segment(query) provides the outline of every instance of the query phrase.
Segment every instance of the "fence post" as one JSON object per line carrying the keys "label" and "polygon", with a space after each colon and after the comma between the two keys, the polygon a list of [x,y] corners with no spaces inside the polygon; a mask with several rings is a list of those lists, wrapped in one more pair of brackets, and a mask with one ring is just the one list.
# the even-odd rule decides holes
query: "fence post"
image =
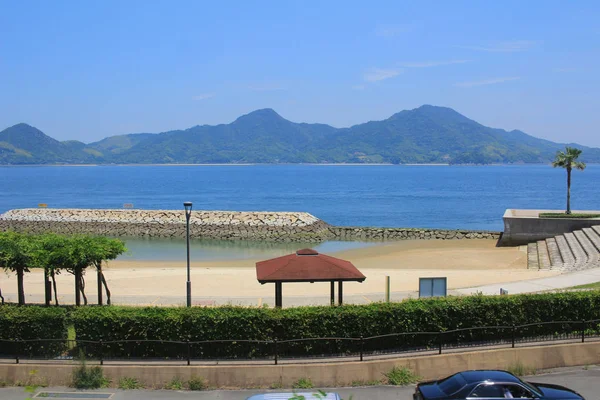
{"label": "fence post", "polygon": [[514,323],[512,326],[512,348],[515,348],[516,330],[516,327]]}
{"label": "fence post", "polygon": [[19,364],[20,360],[19,359],[19,353],[21,346],[20,347],[20,342],[21,341],[17,340],[15,346],[15,356],[16,364]]}
{"label": "fence post", "polygon": [[278,363],[278,340],[276,339],[274,339],[274,362],[276,366]]}
{"label": "fence post", "polygon": [[99,342],[100,348],[99,355],[100,361],[100,365],[103,365],[103,342],[101,338]]}
{"label": "fence post", "polygon": [[189,366],[191,363],[191,347],[189,337],[186,341],[187,347],[187,365]]}
{"label": "fence post", "polygon": [[360,361],[363,361],[363,353],[364,343],[364,339],[362,335],[360,337]]}
{"label": "fence post", "polygon": [[582,327],[581,338],[581,342],[584,343],[585,341],[585,335],[586,323],[586,319],[582,320]]}
{"label": "fence post", "polygon": [[438,335],[438,339],[439,353],[441,356],[442,352],[442,339],[443,331],[440,331]]}

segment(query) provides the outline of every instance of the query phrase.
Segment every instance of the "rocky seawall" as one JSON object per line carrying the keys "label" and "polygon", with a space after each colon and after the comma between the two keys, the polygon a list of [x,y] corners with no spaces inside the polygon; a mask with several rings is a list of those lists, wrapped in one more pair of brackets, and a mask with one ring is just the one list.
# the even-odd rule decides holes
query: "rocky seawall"
{"label": "rocky seawall", "polygon": [[[500,232],[398,228],[340,227],[332,226],[308,213],[298,212],[244,212],[222,211],[192,211],[190,219],[190,237],[195,238],[230,240],[246,240],[292,242],[319,242],[327,240],[379,240],[444,239],[499,239]],[[184,210],[77,209],[52,209],[40,208],[11,210],[0,216],[0,231],[12,230],[22,232],[36,233],[53,232],[63,234],[73,234],[80,233],[96,235],[131,237],[186,237],[186,223]]]}

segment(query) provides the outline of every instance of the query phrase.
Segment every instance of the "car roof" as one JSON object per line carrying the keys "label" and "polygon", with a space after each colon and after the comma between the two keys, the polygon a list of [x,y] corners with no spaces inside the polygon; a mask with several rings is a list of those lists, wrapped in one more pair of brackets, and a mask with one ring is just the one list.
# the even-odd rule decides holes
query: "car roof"
{"label": "car roof", "polygon": [[512,382],[519,382],[519,379],[512,374],[506,371],[494,370],[474,370],[461,372],[459,374],[470,384],[487,380],[493,381]]}

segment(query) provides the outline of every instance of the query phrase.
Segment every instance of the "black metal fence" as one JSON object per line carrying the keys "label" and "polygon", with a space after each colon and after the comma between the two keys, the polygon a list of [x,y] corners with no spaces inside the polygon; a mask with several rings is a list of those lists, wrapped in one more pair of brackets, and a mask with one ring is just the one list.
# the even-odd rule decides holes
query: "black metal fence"
{"label": "black metal fence", "polygon": [[561,321],[541,322],[516,326],[471,327],[437,332],[406,332],[367,337],[349,338],[335,337],[280,340],[219,340],[191,341],[151,340],[145,339],[98,341],[71,339],[32,339],[26,340],[0,339],[0,357],[12,359],[17,363],[22,359],[76,360],[80,359],[97,360],[101,363],[107,360],[166,360],[186,362],[189,366],[193,361],[238,360],[242,361],[259,360],[277,363],[282,360],[301,360],[338,357],[356,359],[362,361],[366,358],[387,355],[407,355],[428,352],[435,354],[466,348],[487,347],[514,347],[519,344],[564,341],[574,341],[583,342],[587,339],[600,337],[600,319],[587,321]]}

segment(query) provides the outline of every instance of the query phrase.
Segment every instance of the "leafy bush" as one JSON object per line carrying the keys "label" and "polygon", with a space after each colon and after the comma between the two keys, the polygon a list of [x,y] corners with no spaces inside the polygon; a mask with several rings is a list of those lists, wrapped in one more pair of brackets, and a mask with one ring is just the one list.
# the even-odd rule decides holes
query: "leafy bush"
{"label": "leafy bush", "polygon": [[[66,349],[67,329],[67,313],[65,309],[59,308],[50,308],[34,306],[23,306],[2,305],[0,309],[0,355],[12,357],[18,353],[21,356],[31,356],[54,357],[59,355]],[[62,339],[66,341],[38,342],[34,341],[15,343],[9,341],[40,339]]]}
{"label": "leafy bush", "polygon": [[[576,334],[581,328],[581,320],[600,319],[600,291],[555,293],[501,296],[470,296],[406,300],[399,303],[379,303],[367,305],[348,305],[340,307],[303,307],[284,309],[246,308],[240,307],[184,308],[91,307],[73,309],[71,317],[79,340],[105,341],[102,348],[104,357],[140,357],[187,358],[188,350],[192,358],[249,358],[268,357],[274,355],[274,338],[280,340],[335,337],[340,338],[357,338],[400,333],[404,335],[378,338],[364,341],[364,352],[411,349],[416,347],[437,348],[441,331],[443,343],[450,345],[478,342],[492,342],[512,339],[512,325],[534,324],[517,330],[517,337],[534,337],[559,333]],[[359,340],[337,340],[333,339],[278,343],[279,355],[296,356],[358,353],[360,344]],[[87,346],[88,356],[99,357],[99,346]],[[575,323],[535,325],[536,323],[562,320]],[[224,340],[220,343],[185,343],[207,340]],[[598,324],[588,324],[587,329],[598,333]],[[254,340],[262,342],[228,342],[225,340]],[[105,343],[130,339],[130,343]],[[498,327],[483,329],[468,329],[485,326]],[[431,334],[412,334],[412,332],[431,332]],[[162,343],[162,341],[180,341],[180,343]]]}
{"label": "leafy bush", "polygon": [[395,367],[388,372],[384,374],[387,380],[387,384],[398,386],[403,386],[414,383],[418,382],[421,378],[413,373],[413,371],[406,367],[398,368],[400,367]]}
{"label": "leafy bush", "polygon": [[188,388],[193,391],[199,391],[208,389],[208,385],[204,378],[200,377],[194,377],[188,381]]}
{"label": "leafy bush", "polygon": [[297,389],[310,389],[314,387],[314,386],[310,378],[300,378],[300,379],[293,383],[292,388]]}
{"label": "leafy bush", "polygon": [[72,386],[79,389],[96,389],[100,388],[107,387],[110,383],[108,379],[104,377],[102,368],[99,366],[88,367],[84,362],[82,365],[74,369]]}
{"label": "leafy bush", "polygon": [[184,384],[180,377],[174,377],[166,386],[165,384],[165,389],[170,390],[183,390],[184,388]]}
{"label": "leafy bush", "polygon": [[118,385],[119,389],[128,390],[140,389],[144,387],[143,386],[136,378],[124,377],[119,380],[119,384]]}

